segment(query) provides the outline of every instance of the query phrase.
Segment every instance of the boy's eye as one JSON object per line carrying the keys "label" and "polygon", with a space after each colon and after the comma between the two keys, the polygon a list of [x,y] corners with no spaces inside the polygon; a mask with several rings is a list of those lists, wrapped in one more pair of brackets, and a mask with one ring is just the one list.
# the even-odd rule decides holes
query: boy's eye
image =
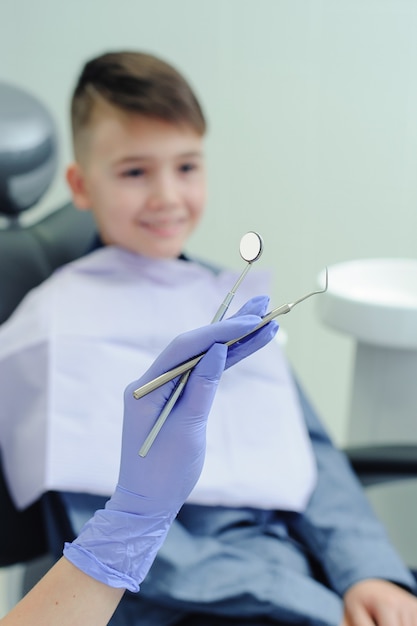
{"label": "boy's eye", "polygon": [[125,177],[140,177],[144,175],[145,171],[143,168],[131,168],[131,169],[124,171],[122,175]]}
{"label": "boy's eye", "polygon": [[186,173],[195,170],[197,167],[198,166],[194,163],[185,163],[180,165],[180,171],[184,173]]}

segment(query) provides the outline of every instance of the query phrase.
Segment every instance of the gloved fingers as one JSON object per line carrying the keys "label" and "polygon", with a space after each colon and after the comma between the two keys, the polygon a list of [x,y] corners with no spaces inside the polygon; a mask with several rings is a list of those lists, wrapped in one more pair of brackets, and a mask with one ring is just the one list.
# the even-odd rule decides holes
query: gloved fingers
{"label": "gloved fingers", "polygon": [[[228,349],[224,343],[217,343],[210,347],[199,363],[192,370],[182,393],[176,403],[172,411],[178,413],[174,418],[172,414],[165,424],[163,430],[167,433],[169,429],[173,428],[173,434],[178,438],[178,433],[181,429],[181,424],[190,418],[201,419],[202,416],[207,417],[217,389],[218,383],[224,370]],[[136,388],[137,382],[128,386],[125,392],[125,412],[124,427],[131,429],[129,439],[134,432],[136,437],[145,438],[178,383],[178,378],[169,382],[140,399],[135,401],[132,391]],[[164,431],[159,434],[160,442],[164,437]],[[171,434],[167,434],[168,438],[171,439]]]}
{"label": "gloved fingers", "polygon": [[189,380],[190,382],[194,379],[195,384],[200,380],[207,380],[215,382],[213,383],[218,383],[224,370],[229,347],[222,343],[216,343],[208,349],[206,353],[196,366],[192,370]]}
{"label": "gloved fingers", "polygon": [[273,339],[279,329],[279,325],[273,320],[259,330],[238,342],[229,347],[225,369],[229,368],[240,361],[263,347]]}
{"label": "gloved fingers", "polygon": [[[274,337],[279,327],[274,321],[254,334],[231,346],[228,353],[225,370],[263,347]],[[267,313],[270,298],[265,295],[261,295],[253,298],[246,302],[236,314],[232,318],[243,315],[252,314],[258,315],[260,318]]]}
{"label": "gloved fingers", "polygon": [[[176,438],[183,425],[191,421],[205,421],[210,410],[220,380],[225,367],[229,349],[224,343],[214,343],[207,351],[191,372],[186,384],[171,413],[176,412],[177,416],[171,415],[158,437],[161,442],[165,436],[171,442],[173,434]],[[125,398],[125,425],[127,428],[130,421],[137,436],[145,436],[164,407],[166,402],[170,397],[178,382],[178,378],[167,383],[141,399],[135,400],[132,393],[138,383],[133,383],[127,387]],[[241,346],[234,361],[243,358],[243,352],[250,353],[249,349],[245,346]],[[169,433],[172,428],[173,433]]]}
{"label": "gloved fingers", "polygon": [[136,388],[142,385],[181,363],[195,356],[205,352],[215,343],[223,343],[236,338],[245,334],[254,328],[258,324],[260,320],[259,316],[252,314],[246,314],[246,315],[234,317],[181,334],[172,341],[159,356],[143,376],[135,383]]}
{"label": "gloved fingers", "polygon": [[186,386],[178,402],[178,409],[186,421],[190,417],[194,419],[206,419],[210,410],[217,388],[219,382],[225,367],[228,348],[223,344],[215,343],[207,352],[198,364],[192,370]]}
{"label": "gloved fingers", "polygon": [[244,315],[249,315],[247,314],[256,315],[262,317],[267,311],[270,299],[267,295],[260,295],[252,298],[243,305],[234,315],[229,318],[230,319]]}

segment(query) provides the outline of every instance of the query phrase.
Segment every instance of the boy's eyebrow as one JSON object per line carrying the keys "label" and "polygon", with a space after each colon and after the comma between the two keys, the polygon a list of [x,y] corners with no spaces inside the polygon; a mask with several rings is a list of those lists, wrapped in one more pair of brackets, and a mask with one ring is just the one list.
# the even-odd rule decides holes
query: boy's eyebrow
{"label": "boy's eyebrow", "polygon": [[198,157],[202,157],[204,156],[203,151],[195,150],[196,151],[191,151],[178,155],[178,158],[183,158]]}
{"label": "boy's eyebrow", "polygon": [[[155,156],[143,154],[145,155],[132,155],[124,157],[115,161],[118,164],[123,164],[135,162],[154,160]],[[203,152],[196,150],[178,154],[173,157],[176,160],[186,158],[203,158]]]}

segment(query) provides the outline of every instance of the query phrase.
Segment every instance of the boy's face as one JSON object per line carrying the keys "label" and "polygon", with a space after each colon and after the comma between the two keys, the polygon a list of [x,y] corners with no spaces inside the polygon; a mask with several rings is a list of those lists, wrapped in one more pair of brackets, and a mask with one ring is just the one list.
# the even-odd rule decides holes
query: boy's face
{"label": "boy's face", "polygon": [[86,135],[81,162],[70,165],[67,171],[67,179],[71,188],[75,205],[84,210],[92,210],[103,242],[108,245],[116,245],[149,257],[174,258],[180,254],[186,240],[199,222],[204,210],[206,190],[202,137],[188,126],[179,126],[160,120],[122,112],[112,108],[110,114],[97,109]]}

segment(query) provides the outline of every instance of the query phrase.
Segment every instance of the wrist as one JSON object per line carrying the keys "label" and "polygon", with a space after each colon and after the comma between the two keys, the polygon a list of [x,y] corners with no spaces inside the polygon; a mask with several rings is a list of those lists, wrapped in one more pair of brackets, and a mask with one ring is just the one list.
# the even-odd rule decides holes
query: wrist
{"label": "wrist", "polygon": [[93,578],[112,587],[127,589],[134,592],[138,591],[140,584],[147,574],[169,530],[175,515],[145,516],[111,509],[106,507],[106,509],[97,511],[91,520],[84,526],[79,535],[71,544],[65,544],[64,551],[64,556],[77,567]]}
{"label": "wrist", "polygon": [[118,484],[113,494],[106,504],[104,508],[111,510],[129,513],[141,516],[164,519],[168,517],[176,516],[181,505],[169,500],[168,495],[163,498],[150,498],[129,490]]}

